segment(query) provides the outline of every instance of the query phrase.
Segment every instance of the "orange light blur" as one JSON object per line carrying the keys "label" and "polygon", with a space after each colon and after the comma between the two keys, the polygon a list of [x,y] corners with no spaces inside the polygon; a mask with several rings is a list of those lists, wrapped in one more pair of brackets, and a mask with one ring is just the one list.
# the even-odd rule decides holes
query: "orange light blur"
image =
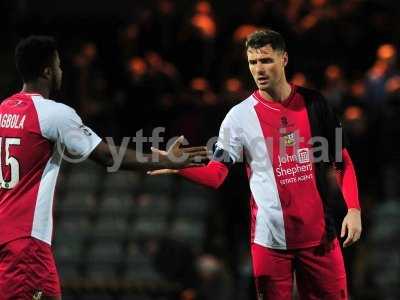
{"label": "orange light blur", "polygon": [[198,14],[194,16],[193,16],[191,20],[192,25],[199,29],[204,36],[208,38],[212,38],[215,37],[216,33],[216,25],[214,21],[210,16],[202,14]]}
{"label": "orange light blur", "polygon": [[304,74],[300,72],[296,72],[292,77],[291,82],[292,83],[299,86],[306,86],[306,82],[307,82],[306,78]]}
{"label": "orange light blur", "polygon": [[379,59],[386,60],[390,60],[396,57],[396,51],[397,53],[395,46],[392,44],[383,44],[377,48],[377,58]]}
{"label": "orange light blur", "polygon": [[326,68],[325,73],[325,75],[328,80],[334,81],[340,79],[342,76],[342,72],[341,68],[337,65],[330,65]]}
{"label": "orange light blur", "polygon": [[143,59],[139,57],[135,57],[131,59],[128,64],[129,64],[129,70],[132,74],[137,75],[142,75],[146,72],[147,68],[147,67]]}
{"label": "orange light blur", "polygon": [[233,93],[239,92],[242,88],[242,83],[236,78],[228,78],[225,83],[225,87],[228,92]]}
{"label": "orange light blur", "polygon": [[249,35],[258,29],[259,28],[255,26],[250,24],[245,24],[240,26],[234,31],[233,38],[235,42],[240,42],[244,41],[247,37]]}
{"label": "orange light blur", "polygon": [[211,4],[207,1],[200,1],[196,4],[195,9],[196,13],[201,14],[203,14],[208,15],[212,13],[212,9]]}
{"label": "orange light blur", "polygon": [[360,107],[354,106],[349,106],[345,111],[344,115],[346,120],[351,121],[360,120],[363,116],[363,111]]}
{"label": "orange light blur", "polygon": [[192,80],[190,85],[193,90],[198,91],[203,91],[207,90],[209,86],[208,82],[205,78],[197,77],[199,78],[195,78]]}

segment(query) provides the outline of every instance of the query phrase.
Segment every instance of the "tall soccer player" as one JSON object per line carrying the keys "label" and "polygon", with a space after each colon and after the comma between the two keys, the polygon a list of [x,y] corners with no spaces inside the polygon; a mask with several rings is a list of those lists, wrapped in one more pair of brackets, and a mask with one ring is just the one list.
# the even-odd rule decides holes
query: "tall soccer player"
{"label": "tall soccer player", "polygon": [[[110,147],[88,127],[84,126],[81,119],[73,109],[66,105],[48,99],[51,92],[60,88],[62,76],[59,57],[55,42],[52,38],[43,36],[33,36],[21,41],[16,49],[16,65],[24,83],[22,91],[4,100],[0,106],[0,300],[61,299],[60,283],[51,249],[51,243],[53,232],[53,198],[57,177],[64,151],[71,153],[76,157],[88,157],[106,166],[111,166],[113,162]],[[140,162],[134,150],[128,150],[122,160],[121,169],[148,170],[167,167],[178,169],[192,164],[199,158],[205,158],[207,153],[204,147],[180,148],[182,141],[181,136],[167,152],[163,152],[157,161],[151,161],[151,155],[140,154],[140,158],[147,158],[148,162]]]}
{"label": "tall soccer player", "polygon": [[247,57],[250,71],[258,88],[252,95],[231,109],[222,123],[213,159],[207,166],[176,170],[165,170],[149,171],[151,175],[171,174],[177,173],[195,182],[215,188],[219,187],[225,179],[231,165],[244,159],[247,166],[251,195],[251,253],[258,300],[292,300],[293,276],[295,272],[300,299],[325,300],[348,299],[345,268],[338,239],[335,228],[334,207],[341,203],[347,207],[344,219],[339,221],[340,237],[346,237],[343,243],[345,247],[357,241],[361,233],[361,221],[356,176],[350,156],[341,139],[341,127],[332,110],[319,92],[290,84],[286,80],[285,70],[288,60],[284,39],[279,33],[271,30],[260,30],[249,35],[246,42]]}

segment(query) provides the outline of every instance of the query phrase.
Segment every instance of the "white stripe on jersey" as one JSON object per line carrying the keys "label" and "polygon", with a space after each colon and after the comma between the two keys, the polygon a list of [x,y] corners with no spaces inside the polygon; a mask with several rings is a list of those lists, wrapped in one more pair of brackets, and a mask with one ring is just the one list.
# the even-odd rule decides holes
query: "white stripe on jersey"
{"label": "white stripe on jersey", "polygon": [[55,145],[53,150],[53,154],[47,163],[40,182],[34,214],[32,230],[31,236],[34,237],[51,245],[53,229],[53,213],[54,193],[61,162],[61,157],[57,150],[57,146]]}
{"label": "white stripe on jersey", "polygon": [[[221,125],[220,136],[217,146],[223,149],[229,153],[233,161],[237,161],[241,156],[241,152],[243,148],[246,161],[249,165],[251,170],[251,174],[249,179],[250,189],[258,208],[256,218],[254,241],[253,242],[266,247],[278,249],[287,249],[283,213],[273,169],[272,162],[268,152],[260,121],[254,108],[258,101],[251,96],[234,107],[229,112]],[[224,133],[228,132],[230,136],[228,139]]]}
{"label": "white stripe on jersey", "polygon": [[54,143],[52,155],[46,165],[40,182],[34,214],[31,236],[50,244],[51,243],[53,228],[53,210],[54,192],[64,150],[66,148],[77,156],[84,157],[88,156],[101,141],[101,138],[89,128],[84,126],[81,119],[72,108],[64,104],[50,100],[39,96],[31,96],[37,113],[40,128],[43,138],[50,140]]}

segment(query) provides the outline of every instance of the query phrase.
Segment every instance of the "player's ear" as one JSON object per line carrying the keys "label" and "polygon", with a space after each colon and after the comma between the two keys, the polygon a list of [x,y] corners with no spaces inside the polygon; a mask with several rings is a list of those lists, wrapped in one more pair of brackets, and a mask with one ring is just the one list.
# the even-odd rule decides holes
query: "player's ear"
{"label": "player's ear", "polygon": [[285,51],[282,56],[283,62],[284,67],[286,67],[288,63],[288,55],[286,51]]}
{"label": "player's ear", "polygon": [[43,71],[42,76],[46,79],[50,80],[52,76],[53,72],[52,68],[50,67],[45,67]]}

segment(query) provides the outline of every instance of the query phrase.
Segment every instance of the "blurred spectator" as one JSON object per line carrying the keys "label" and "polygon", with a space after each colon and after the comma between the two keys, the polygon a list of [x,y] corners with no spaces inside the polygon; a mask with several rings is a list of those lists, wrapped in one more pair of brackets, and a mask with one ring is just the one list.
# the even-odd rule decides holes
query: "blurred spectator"
{"label": "blurred spectator", "polygon": [[139,28],[138,24],[132,23],[131,23],[124,27],[122,28],[119,33],[119,41],[118,39],[119,45],[120,55],[119,59],[125,60],[134,55],[138,55],[139,53],[139,45],[138,40],[140,28]]}
{"label": "blurred spectator", "polygon": [[331,65],[326,68],[325,73],[325,85],[323,91],[323,93],[327,100],[335,109],[339,110],[343,100],[347,88],[342,69],[337,65]]}
{"label": "blurred spectator", "polygon": [[400,189],[398,183],[400,180],[400,174],[398,171],[400,167],[400,152],[392,149],[399,149],[400,143],[397,138],[400,134],[400,126],[398,120],[400,112],[400,76],[394,76],[386,81],[385,92],[387,93],[386,104],[386,108],[383,112],[382,136],[382,140],[385,144],[385,148],[383,152],[385,161],[387,164],[384,171],[385,171],[384,189],[386,197],[400,197]]}
{"label": "blurred spectator", "polygon": [[107,79],[102,65],[98,56],[98,48],[96,44],[92,42],[84,42],[79,51],[73,58],[72,73],[67,75],[68,76],[72,75],[70,84],[74,87],[70,92],[75,100],[74,104],[81,113],[83,118],[87,121],[88,125],[98,128],[99,133],[103,135],[108,132],[108,121],[111,117],[108,111],[110,92],[109,87],[109,83]]}
{"label": "blurred spectator", "polygon": [[191,19],[191,23],[193,27],[197,29],[204,39],[214,39],[216,36],[216,26],[211,5],[208,1],[200,0],[195,6],[195,13]]}
{"label": "blurred spectator", "polygon": [[[149,81],[148,66],[142,57],[132,57],[127,63],[125,87],[124,91],[119,100],[119,106],[118,115],[121,116],[121,133],[125,136],[130,136],[138,130],[142,129],[143,125],[144,113],[148,113],[151,109],[154,100],[149,93],[152,87]],[[146,106],[142,105],[141,101],[146,102]],[[135,113],[135,118],[130,117]]]}
{"label": "blurred spectator", "polygon": [[157,9],[155,19],[155,26],[159,33],[159,46],[158,48],[161,54],[168,58],[173,57],[175,49],[176,39],[175,33],[179,30],[180,22],[180,16],[178,16],[175,1],[171,0],[159,0],[157,3]]}
{"label": "blurred spectator", "polygon": [[299,24],[298,30],[301,32],[305,32],[310,30],[320,25],[320,22],[326,22],[331,19],[335,18],[337,15],[337,8],[331,4],[329,0],[312,0],[308,2],[309,5],[307,9],[308,13],[299,21],[298,26]]}
{"label": "blurred spectator", "polygon": [[376,56],[376,60],[373,65],[369,70],[367,74],[366,82],[366,86],[368,97],[369,105],[375,109],[381,109],[387,97],[386,84],[387,81],[394,76],[400,74],[399,70],[398,70],[396,65],[397,55],[397,51],[394,45],[390,44],[383,44],[377,49]]}
{"label": "blurred spectator", "polygon": [[209,138],[216,135],[219,125],[220,119],[217,115],[221,115],[220,102],[211,87],[209,81],[202,77],[196,77],[191,80],[188,91],[182,96],[182,101],[180,107],[181,114],[177,118],[172,124],[171,128],[173,135],[184,134],[191,144],[203,144],[207,142]]}
{"label": "blurred spectator", "polygon": [[219,101],[228,109],[235,105],[240,101],[248,96],[248,92],[244,89],[243,83],[238,79],[240,78],[232,77],[226,79],[223,84]]}
{"label": "blurred spectator", "polygon": [[313,85],[308,79],[303,72],[297,72],[292,75],[290,82],[298,86],[301,86],[311,88]]}
{"label": "blurred spectator", "polygon": [[349,105],[357,105],[362,106],[360,105],[366,106],[366,89],[364,81],[360,79],[355,79],[351,84],[342,102],[342,106],[345,107]]}
{"label": "blurred spectator", "polygon": [[201,0],[195,3],[192,14],[180,32],[179,41],[180,46],[179,53],[179,57],[185,57],[185,61],[179,60],[179,67],[184,75],[190,78],[198,76],[212,76],[211,70],[215,61],[215,42],[217,31],[217,24],[212,6],[208,1]]}

